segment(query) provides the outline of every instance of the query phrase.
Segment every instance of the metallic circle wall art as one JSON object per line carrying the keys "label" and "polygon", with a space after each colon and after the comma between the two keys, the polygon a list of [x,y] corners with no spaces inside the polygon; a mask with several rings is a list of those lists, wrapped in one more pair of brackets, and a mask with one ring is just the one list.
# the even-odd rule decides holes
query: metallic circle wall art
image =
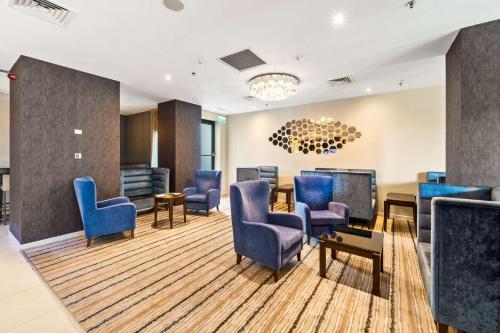
{"label": "metallic circle wall art", "polygon": [[290,153],[315,154],[321,154],[325,155],[335,153],[344,148],[348,143],[352,143],[357,139],[361,138],[361,132],[358,131],[355,126],[349,126],[338,121],[333,120],[329,118],[321,118],[320,120],[306,119],[296,119],[288,121],[269,137],[269,142],[275,146],[279,147]]}

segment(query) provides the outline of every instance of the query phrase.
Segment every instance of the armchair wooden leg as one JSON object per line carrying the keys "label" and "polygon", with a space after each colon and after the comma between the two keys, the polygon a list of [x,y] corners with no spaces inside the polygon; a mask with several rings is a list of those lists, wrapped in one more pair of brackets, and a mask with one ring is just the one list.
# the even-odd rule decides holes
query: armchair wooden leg
{"label": "armchair wooden leg", "polygon": [[87,248],[90,247],[90,246],[92,242],[92,237],[88,237],[90,238],[87,238]]}
{"label": "armchair wooden leg", "polygon": [[131,238],[134,239],[135,233],[134,234],[135,229],[132,229],[131,232]]}
{"label": "armchair wooden leg", "polygon": [[279,270],[274,270],[273,274],[274,280],[274,282],[278,282],[279,278]]}
{"label": "armchair wooden leg", "polygon": [[219,205],[217,205],[216,208],[219,213],[220,209],[219,211]]}
{"label": "armchair wooden leg", "polygon": [[209,215],[209,210],[207,208],[206,213],[207,218]]}
{"label": "armchair wooden leg", "polygon": [[438,331],[440,333],[447,333],[448,331],[448,325],[443,324],[441,323],[437,323]]}
{"label": "armchair wooden leg", "polygon": [[307,238],[307,244],[310,245],[311,238],[312,237],[308,235]]}
{"label": "armchair wooden leg", "polygon": [[236,264],[240,264],[242,259],[242,255],[237,253],[237,255]]}
{"label": "armchair wooden leg", "polygon": [[301,261],[301,253],[300,251],[297,255],[297,260],[300,261]]}

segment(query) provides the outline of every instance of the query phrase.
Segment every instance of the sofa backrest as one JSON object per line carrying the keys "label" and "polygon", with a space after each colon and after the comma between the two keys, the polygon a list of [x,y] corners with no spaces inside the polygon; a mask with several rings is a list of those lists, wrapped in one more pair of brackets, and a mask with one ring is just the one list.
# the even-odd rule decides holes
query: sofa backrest
{"label": "sofa backrest", "polygon": [[427,172],[426,173],[426,179],[428,183],[445,183],[446,181],[446,174],[445,172],[433,171],[429,171]]}
{"label": "sofa backrest", "polygon": [[449,197],[482,200],[491,200],[491,188],[487,187],[478,187],[470,186],[454,185],[439,183],[419,183],[419,195],[417,229],[417,238],[419,242],[431,243],[431,200],[435,197]]}
{"label": "sofa backrest", "polygon": [[259,180],[260,176],[260,169],[257,167],[242,167],[236,169],[236,181],[239,182],[250,181]]}
{"label": "sofa backrest", "polygon": [[328,176],[333,178],[333,201],[346,204],[349,208],[349,213],[350,217],[360,219],[371,221],[376,211],[376,186],[374,183],[376,180],[374,170],[347,169],[317,169],[315,170],[302,170],[300,175],[319,175]]}
{"label": "sofa backrest", "polygon": [[134,168],[121,170],[121,194],[130,198],[138,197],[151,196],[155,194],[169,193],[169,168],[158,168],[142,167],[144,168],[132,169]]}
{"label": "sofa backrest", "polygon": [[430,295],[431,307],[435,320],[448,324],[461,331],[470,332],[499,332],[500,292],[500,202],[452,198],[433,198],[432,204],[431,282]]}
{"label": "sofa backrest", "polygon": [[278,185],[278,167],[276,166],[260,166],[259,169],[260,172],[259,179],[268,181],[271,189],[277,187]]}

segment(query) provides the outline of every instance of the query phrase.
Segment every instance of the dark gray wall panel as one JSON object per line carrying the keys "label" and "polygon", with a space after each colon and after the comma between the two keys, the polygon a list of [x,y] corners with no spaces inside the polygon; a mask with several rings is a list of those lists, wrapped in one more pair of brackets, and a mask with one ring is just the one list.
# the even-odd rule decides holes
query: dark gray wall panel
{"label": "dark gray wall panel", "polygon": [[120,163],[123,164],[127,163],[126,149],[126,145],[127,125],[127,117],[123,115],[120,115]]}
{"label": "dark gray wall panel", "polygon": [[500,20],[490,22],[462,29],[446,55],[447,93],[447,105],[446,120],[447,131],[446,146],[447,182],[469,185],[500,186],[500,57]]}
{"label": "dark gray wall panel", "polygon": [[196,170],[200,168],[201,162],[201,106],[177,100],[170,101],[158,104],[158,158],[159,166],[170,168],[170,189],[173,191],[181,191],[185,188],[194,185],[194,175]]}
{"label": "dark gray wall panel", "polygon": [[[21,243],[26,243],[82,230],[82,225],[72,183],[74,178],[87,175],[93,176],[97,184],[98,200],[119,195],[120,130],[119,105],[119,82],[22,56],[14,65],[13,70],[17,75],[17,80],[10,83],[11,99],[11,168],[12,218],[11,229]],[[84,157],[80,160],[75,160],[73,155],[79,151]],[[76,128],[83,130],[83,135],[75,135],[72,131]]]}

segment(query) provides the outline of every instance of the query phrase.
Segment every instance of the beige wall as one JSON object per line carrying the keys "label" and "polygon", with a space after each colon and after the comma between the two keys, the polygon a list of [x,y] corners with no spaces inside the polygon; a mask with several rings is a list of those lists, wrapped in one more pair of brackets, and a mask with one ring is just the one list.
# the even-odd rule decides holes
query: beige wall
{"label": "beige wall", "polygon": [[10,116],[9,109],[10,109],[9,100],[0,99],[0,167],[9,167],[10,165],[9,149],[10,137],[9,138],[10,129],[9,114]]}
{"label": "beige wall", "polygon": [[[417,193],[417,174],[426,170],[445,170],[445,86],[428,88],[313,104],[273,110],[228,116],[228,156],[227,167],[229,184],[235,182],[237,167],[265,165],[277,165],[279,168],[280,184],[291,183],[294,176],[300,174],[300,170],[318,167],[365,168],[376,170],[380,202],[378,212],[383,212],[383,200],[388,192]],[[319,119],[322,117],[330,117],[348,125],[353,125],[362,133],[362,137],[344,147],[335,154],[325,155],[295,153],[290,154],[269,142],[267,138],[289,120],[307,118]],[[396,214],[411,215],[410,211],[404,208],[396,210]]]}
{"label": "beige wall", "polygon": [[227,125],[221,123],[217,121],[218,114],[207,111],[202,111],[202,119],[210,120],[215,121],[215,156],[216,154],[215,163],[215,168],[222,171],[222,193],[225,194],[228,187],[227,166]]}

